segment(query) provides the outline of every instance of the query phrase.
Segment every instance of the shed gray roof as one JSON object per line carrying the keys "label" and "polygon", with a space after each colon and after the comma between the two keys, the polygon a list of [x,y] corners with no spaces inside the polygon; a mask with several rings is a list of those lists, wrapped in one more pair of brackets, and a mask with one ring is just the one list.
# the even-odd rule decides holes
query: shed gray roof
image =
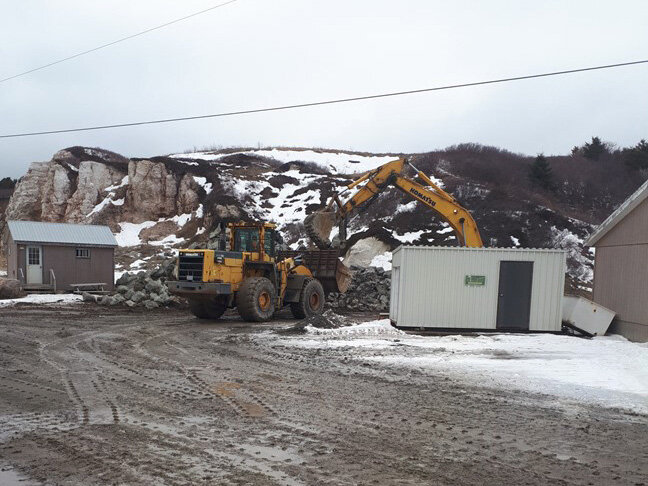
{"label": "shed gray roof", "polygon": [[584,243],[587,246],[595,246],[598,241],[617,225],[620,221],[640,204],[648,197],[648,179],[627,199],[604,221],[597,228]]}
{"label": "shed gray roof", "polygon": [[117,242],[113,234],[108,226],[72,224],[25,221],[8,221],[8,226],[10,234],[15,242],[32,242],[58,244],[68,244],[117,247]]}

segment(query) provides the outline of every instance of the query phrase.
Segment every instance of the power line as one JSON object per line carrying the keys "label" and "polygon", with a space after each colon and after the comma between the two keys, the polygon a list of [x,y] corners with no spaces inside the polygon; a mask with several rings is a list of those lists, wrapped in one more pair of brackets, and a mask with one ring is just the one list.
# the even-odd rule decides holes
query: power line
{"label": "power line", "polygon": [[567,70],[489,80],[427,88],[370,95],[287,105],[201,115],[125,123],[66,129],[0,135],[0,139],[66,133],[145,125],[176,122],[210,118],[224,117],[301,108],[351,102],[374,99],[453,89],[500,83],[563,75],[596,70],[600,70],[648,63],[648,59],[636,61]]}
{"label": "power line", "polygon": [[0,83],[1,83],[53,66],[82,56],[117,44],[146,34],[183,21],[238,1],[239,0],[230,0],[228,1],[188,15],[142,31],[116,40],[96,47],[49,63],[2,79],[0,79]]}

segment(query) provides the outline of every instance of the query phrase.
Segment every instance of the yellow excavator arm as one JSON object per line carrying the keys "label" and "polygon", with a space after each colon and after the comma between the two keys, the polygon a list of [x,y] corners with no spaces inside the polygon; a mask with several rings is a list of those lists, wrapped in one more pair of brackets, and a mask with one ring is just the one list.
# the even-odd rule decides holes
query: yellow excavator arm
{"label": "yellow excavator arm", "polygon": [[[340,224],[340,239],[345,240],[344,222],[349,214],[356,208],[368,203],[376,196],[390,186],[394,186],[411,197],[423,203],[433,210],[452,227],[456,234],[460,245],[470,247],[484,247],[476,224],[470,213],[457,202],[453,197],[438,186],[424,173],[403,159],[397,159],[366,173],[347,186],[347,191],[361,184],[365,183],[356,193],[345,202],[341,201],[338,193],[333,197],[325,210],[312,214],[306,219],[305,224],[308,234],[317,246],[322,247],[328,246],[328,235],[334,224]],[[403,175],[405,164],[411,166],[425,185],[411,179]]]}

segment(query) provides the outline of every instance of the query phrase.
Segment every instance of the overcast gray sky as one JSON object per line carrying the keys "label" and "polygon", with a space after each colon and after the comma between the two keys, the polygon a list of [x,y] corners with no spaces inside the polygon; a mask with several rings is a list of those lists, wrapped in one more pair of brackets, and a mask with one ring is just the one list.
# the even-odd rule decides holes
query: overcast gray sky
{"label": "overcast gray sky", "polygon": [[[191,115],[419,88],[648,58],[648,3],[644,0],[499,1],[365,0],[239,0],[233,4],[84,57],[0,84],[0,134]],[[55,151],[71,145],[99,146],[130,156],[158,155],[211,145],[234,146],[278,145],[327,147],[373,151],[424,151],[464,142],[489,144],[524,153],[565,153],[595,134],[624,147],[648,136],[648,64],[597,72],[283,112],[91,132],[0,140],[0,175],[21,176],[31,161],[48,160]],[[104,0],[100,2],[75,0],[0,0],[0,79],[220,3],[216,0]]]}

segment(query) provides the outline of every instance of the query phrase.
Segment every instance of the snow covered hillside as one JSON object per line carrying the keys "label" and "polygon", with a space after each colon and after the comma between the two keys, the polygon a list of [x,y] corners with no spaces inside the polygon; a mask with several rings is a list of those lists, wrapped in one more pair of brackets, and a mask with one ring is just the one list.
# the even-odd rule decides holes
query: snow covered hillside
{"label": "snow covered hillside", "polygon": [[[302,223],[305,216],[325,204],[332,194],[353,180],[354,175],[372,169],[399,156],[309,149],[235,149],[174,154],[170,156],[130,159],[103,149],[73,147],[59,151],[49,162],[34,163],[19,183],[6,211],[6,218],[110,225],[121,247],[116,258],[121,270],[146,268],[173,254],[175,248],[193,245],[206,245],[217,223],[247,219],[262,219],[276,222],[283,233],[287,244],[294,249],[307,244]],[[558,247],[569,251],[570,286],[588,290],[592,277],[593,255],[581,247],[583,239],[608,211],[599,204],[590,208],[587,201],[578,202],[572,192],[539,193],[523,178],[529,162],[525,157],[479,146],[460,146],[442,151],[410,156],[413,163],[432,177],[473,213],[487,246]],[[377,197],[368,210],[359,212],[349,222],[348,261],[356,265],[390,268],[391,251],[400,244],[455,245],[457,240],[451,229],[433,211],[391,188]],[[626,194],[617,194],[605,203],[611,207]],[[570,188],[575,184],[568,180],[563,185]]]}

